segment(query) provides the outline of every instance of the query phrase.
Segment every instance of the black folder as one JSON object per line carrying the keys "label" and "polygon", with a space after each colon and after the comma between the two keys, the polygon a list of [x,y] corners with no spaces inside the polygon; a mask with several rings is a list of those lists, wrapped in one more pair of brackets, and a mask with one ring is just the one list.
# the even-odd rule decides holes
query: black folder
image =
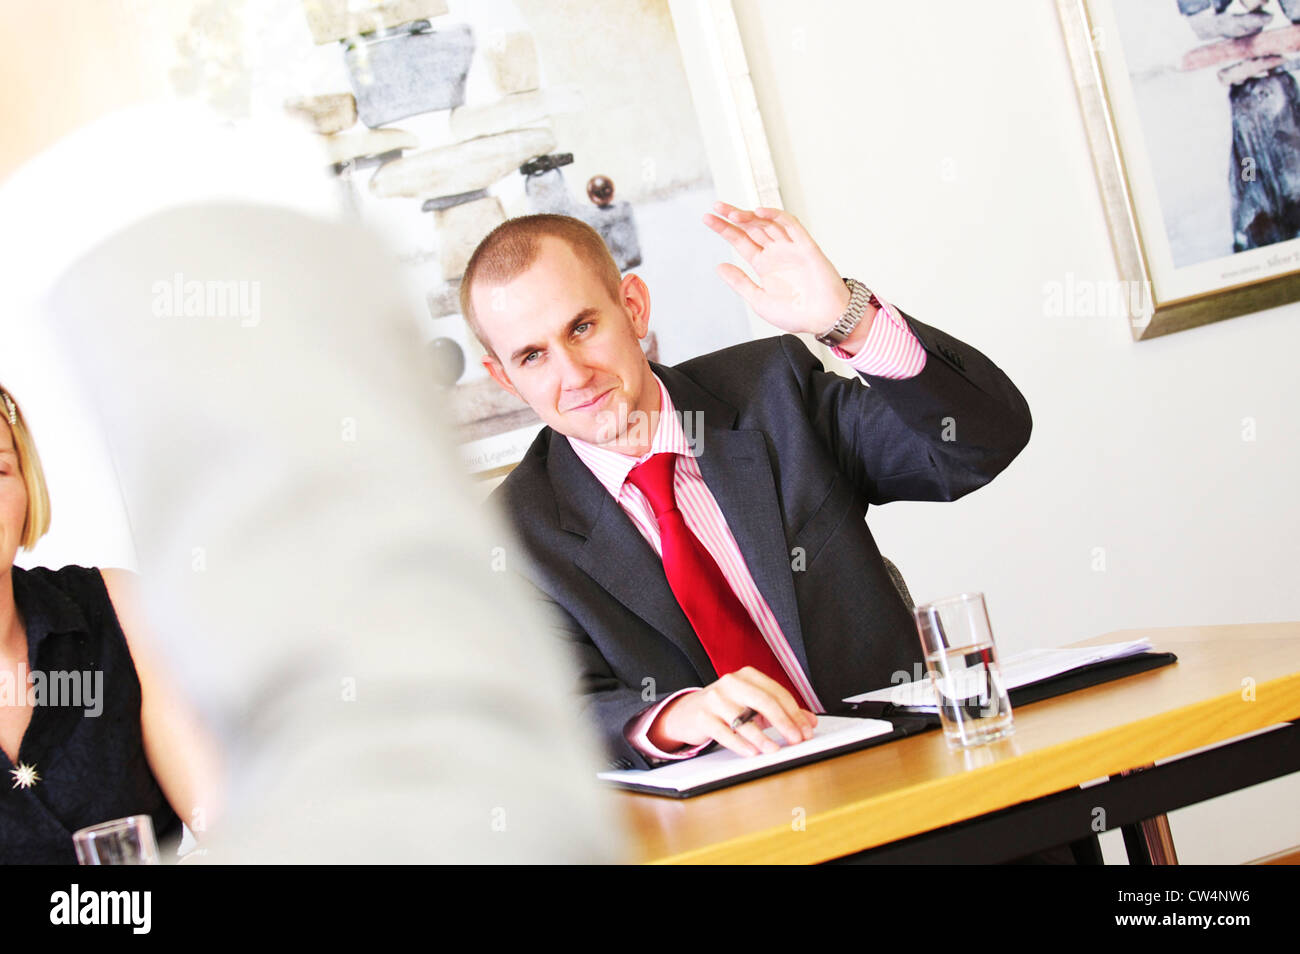
{"label": "black folder", "polygon": [[[1177,662],[1177,657],[1173,653],[1149,651],[1097,662],[1009,690],[1008,694],[1013,710],[1049,698],[1165,666]],[[941,722],[938,713],[917,713],[889,702],[864,702],[853,705],[852,714],[866,717],[893,720],[897,715],[925,719],[930,727],[940,726]]]}

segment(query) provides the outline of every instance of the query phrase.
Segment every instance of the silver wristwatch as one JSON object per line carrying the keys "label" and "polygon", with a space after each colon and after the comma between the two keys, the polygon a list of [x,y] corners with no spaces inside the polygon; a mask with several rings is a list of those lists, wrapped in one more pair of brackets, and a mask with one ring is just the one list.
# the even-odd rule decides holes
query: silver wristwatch
{"label": "silver wristwatch", "polygon": [[861,320],[869,303],[875,300],[875,294],[863,284],[851,278],[843,278],[850,291],[850,300],[845,311],[828,331],[816,336],[817,340],[829,346],[837,346],[846,340]]}

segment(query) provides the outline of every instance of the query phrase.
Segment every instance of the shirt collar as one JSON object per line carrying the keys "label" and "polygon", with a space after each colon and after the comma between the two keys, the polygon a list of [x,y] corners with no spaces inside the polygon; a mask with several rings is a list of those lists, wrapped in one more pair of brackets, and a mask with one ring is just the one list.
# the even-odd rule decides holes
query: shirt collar
{"label": "shirt collar", "polygon": [[628,474],[633,467],[657,453],[674,453],[690,455],[691,449],[668,391],[659,376],[652,371],[660,394],[660,414],[649,452],[637,458],[598,446],[572,436],[566,437],[575,453],[612,496],[617,500]]}
{"label": "shirt collar", "polygon": [[29,661],[33,666],[38,659],[41,645],[48,635],[89,632],[84,613],[65,593],[45,579],[42,571],[28,571],[15,566],[11,571],[15,603],[25,628],[27,637]]}

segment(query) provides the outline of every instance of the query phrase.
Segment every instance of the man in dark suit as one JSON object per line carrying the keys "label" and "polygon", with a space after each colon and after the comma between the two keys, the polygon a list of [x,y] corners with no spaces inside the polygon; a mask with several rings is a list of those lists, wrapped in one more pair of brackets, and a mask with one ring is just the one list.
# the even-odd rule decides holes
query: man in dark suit
{"label": "man in dark suit", "polygon": [[[1026,446],[1032,425],[1028,406],[1012,382],[979,351],[902,313],[855,282],[844,280],[795,218],[776,209],[741,210],[719,203],[705,220],[754,270],[757,283],[731,264],[718,272],[761,316],[788,334],[736,346],[671,367],[648,363],[637,341],[648,333],[649,291],[636,275],[621,277],[597,235],[573,220],[537,215],[509,221],[483,240],[461,282],[462,310],[488,353],[483,362],[498,384],[525,400],[548,425],[494,496],[514,521],[526,557],[516,563],[558,619],[557,627],[578,661],[584,705],[601,729],[616,767],[642,767],[693,755],[714,742],[746,755],[778,748],[761,730],[773,725],[789,743],[810,737],[818,713],[843,711],[842,697],[883,686],[921,660],[916,630],[864,521],[867,506],[900,499],[952,501],[990,481]],[[860,381],[829,373],[793,333],[812,332],[860,371]]]}

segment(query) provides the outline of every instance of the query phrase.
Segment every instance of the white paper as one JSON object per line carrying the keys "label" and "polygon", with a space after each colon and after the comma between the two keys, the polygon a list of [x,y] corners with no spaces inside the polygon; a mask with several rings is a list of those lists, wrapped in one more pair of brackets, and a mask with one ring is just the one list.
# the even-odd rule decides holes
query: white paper
{"label": "white paper", "polygon": [[[1012,655],[999,662],[1003,685],[1009,690],[1024,686],[1102,661],[1121,658],[1152,650],[1150,642],[1146,637],[1134,641],[1077,648],[1035,649]],[[887,702],[918,711],[938,711],[932,683],[927,679],[897,685],[846,698],[844,702],[851,703],[868,702]]]}
{"label": "white paper", "polygon": [[723,749],[647,770],[619,770],[598,773],[599,779],[652,786],[680,792],[733,776],[776,765],[814,753],[822,752],[893,731],[893,724],[883,720],[819,715],[813,738],[794,744],[785,744],[778,730],[770,728],[765,731],[768,736],[783,746],[779,752],[745,757]]}

